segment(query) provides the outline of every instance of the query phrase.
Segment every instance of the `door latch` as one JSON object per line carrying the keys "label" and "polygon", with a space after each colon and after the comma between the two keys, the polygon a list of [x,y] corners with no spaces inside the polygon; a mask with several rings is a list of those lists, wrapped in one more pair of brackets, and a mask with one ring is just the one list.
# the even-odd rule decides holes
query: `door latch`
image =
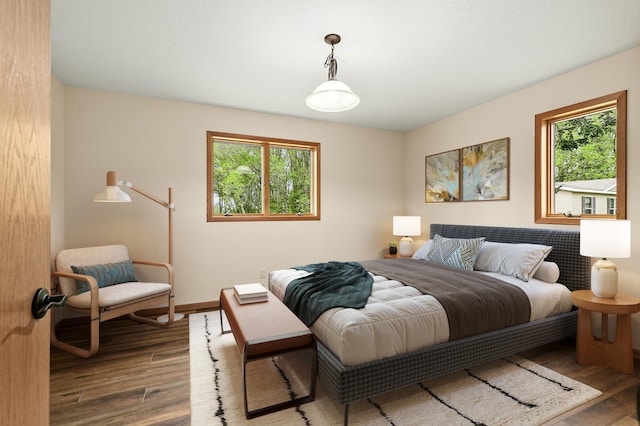
{"label": "door latch", "polygon": [[65,294],[51,296],[46,288],[39,288],[34,295],[31,308],[33,317],[36,319],[40,319],[44,317],[49,309],[54,308],[61,308],[67,305],[68,298]]}

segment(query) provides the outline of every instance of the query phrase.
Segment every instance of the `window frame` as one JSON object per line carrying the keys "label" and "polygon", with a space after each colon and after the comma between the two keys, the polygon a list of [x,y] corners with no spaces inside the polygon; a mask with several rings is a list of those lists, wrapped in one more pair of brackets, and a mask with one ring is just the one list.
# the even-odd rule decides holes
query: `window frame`
{"label": "window frame", "polygon": [[[534,211],[535,223],[548,224],[560,224],[579,225],[580,219],[599,219],[606,218],[626,219],[626,153],[627,91],[624,90],[597,98],[538,114],[535,117],[535,142]],[[617,185],[616,198],[617,211],[615,215],[605,214],[594,214],[586,216],[567,216],[562,213],[552,213],[551,208],[555,191],[553,187],[554,181],[553,147],[551,134],[552,124],[558,121],[567,119],[612,108],[616,108],[617,112],[616,133],[616,181]]]}
{"label": "window frame", "polygon": [[[289,221],[320,220],[320,143],[247,135],[211,131],[207,131],[207,222],[271,221]],[[236,143],[242,143],[262,146],[262,163],[268,166],[262,167],[262,213],[254,214],[239,214],[227,215],[214,213],[214,177],[213,173],[214,153],[214,140]],[[269,209],[270,186],[269,181],[269,155],[271,146],[277,146],[290,149],[307,149],[311,151],[312,168],[311,173],[311,213],[305,214],[270,214]]]}

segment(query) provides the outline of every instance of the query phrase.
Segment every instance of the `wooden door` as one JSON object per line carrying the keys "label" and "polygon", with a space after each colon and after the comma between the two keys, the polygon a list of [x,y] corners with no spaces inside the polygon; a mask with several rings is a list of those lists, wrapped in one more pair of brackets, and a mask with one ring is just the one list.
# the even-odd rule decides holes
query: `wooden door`
{"label": "wooden door", "polygon": [[34,320],[31,314],[31,301],[37,288],[42,287],[49,288],[50,254],[50,129],[51,125],[50,112],[51,73],[50,66],[50,23],[49,0],[0,0],[0,410],[0,425],[49,425],[49,337],[50,313],[43,320]]}

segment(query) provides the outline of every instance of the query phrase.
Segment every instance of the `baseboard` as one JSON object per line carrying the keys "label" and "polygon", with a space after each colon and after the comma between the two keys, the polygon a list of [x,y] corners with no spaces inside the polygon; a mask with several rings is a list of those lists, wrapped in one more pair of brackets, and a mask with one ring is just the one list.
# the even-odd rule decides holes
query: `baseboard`
{"label": "baseboard", "polygon": [[[211,301],[180,305],[175,306],[175,312],[186,314],[214,310],[219,308],[219,301],[217,300],[215,301]],[[166,314],[167,308],[165,307],[160,307],[158,308],[152,308],[139,311],[138,314],[144,316],[153,316]]]}

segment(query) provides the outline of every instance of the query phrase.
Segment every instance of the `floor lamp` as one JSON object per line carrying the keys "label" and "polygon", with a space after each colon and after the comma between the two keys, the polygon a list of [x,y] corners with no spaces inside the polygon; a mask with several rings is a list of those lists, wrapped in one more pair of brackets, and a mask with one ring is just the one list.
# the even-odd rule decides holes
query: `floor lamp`
{"label": "floor lamp", "polygon": [[[168,188],[168,201],[164,201],[148,193],[132,184],[130,181],[119,181],[116,171],[107,171],[107,185],[105,189],[94,196],[93,202],[132,202],[130,196],[119,188],[121,186],[127,187],[145,197],[164,207],[168,210],[168,263],[173,266],[173,212],[176,208],[172,202],[172,189]],[[168,315],[165,314],[157,318],[159,321],[168,322]],[[184,314],[174,313],[174,321],[184,318]]]}

